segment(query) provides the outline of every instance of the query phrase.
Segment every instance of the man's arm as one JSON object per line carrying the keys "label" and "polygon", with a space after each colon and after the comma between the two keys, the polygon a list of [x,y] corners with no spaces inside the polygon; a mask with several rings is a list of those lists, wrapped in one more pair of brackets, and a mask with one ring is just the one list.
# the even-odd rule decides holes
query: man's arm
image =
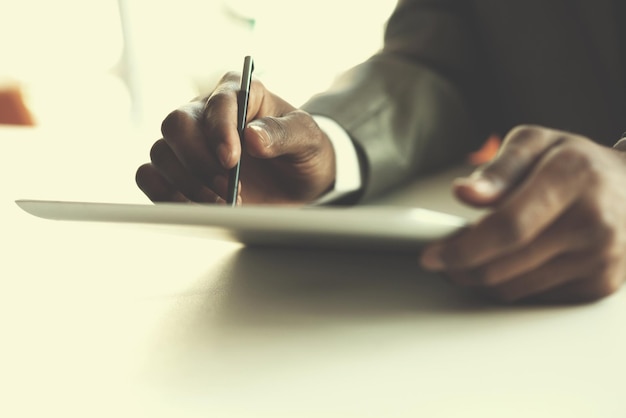
{"label": "man's arm", "polygon": [[430,171],[461,160],[470,151],[476,148],[487,132],[480,120],[482,101],[477,99],[475,86],[480,84],[480,65],[470,20],[470,15],[462,2],[453,0],[445,1],[406,0],[399,3],[387,26],[383,50],[366,61],[340,76],[327,92],[314,97],[303,106],[303,110],[313,114],[328,116],[344,128],[355,142],[364,164],[363,197],[367,198],[382,192],[416,174]]}
{"label": "man's arm", "polygon": [[387,27],[385,45],[382,51],[340,77],[331,90],[312,99],[300,111],[268,90],[257,80],[252,81],[247,125],[242,144],[235,128],[239,74],[231,73],[224,76],[211,94],[198,98],[174,111],[164,121],[162,127],[163,138],[156,142],[151,151],[151,162],[140,166],[136,176],[137,184],[152,201],[193,201],[222,204],[226,192],[225,176],[238,160],[242,160],[240,201],[245,203],[310,204],[329,192],[343,180],[335,177],[343,162],[335,157],[334,148],[325,131],[317,125],[311,115],[328,116],[340,125],[354,141],[361,168],[363,186],[357,193],[346,196],[350,202],[382,192],[411,176],[461,159],[476,146],[475,139],[483,137],[478,129],[482,105],[477,101],[474,86],[479,86],[478,56],[472,41],[471,19],[463,0],[405,0],[400,2]]}

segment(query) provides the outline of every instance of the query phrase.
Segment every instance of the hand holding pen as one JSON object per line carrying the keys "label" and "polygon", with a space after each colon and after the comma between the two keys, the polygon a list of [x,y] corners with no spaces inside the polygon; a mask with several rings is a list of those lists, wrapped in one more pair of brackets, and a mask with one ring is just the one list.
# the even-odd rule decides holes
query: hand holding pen
{"label": "hand holding pen", "polygon": [[139,167],[135,176],[138,186],[153,202],[176,202],[303,205],[312,202],[333,186],[335,175],[335,159],[332,145],[308,113],[297,109],[265,88],[261,82],[252,78],[252,59],[246,56],[243,73],[233,72],[225,74],[211,94],[201,96],[171,112],[162,123],[163,137],[155,142],[150,152],[151,162]]}

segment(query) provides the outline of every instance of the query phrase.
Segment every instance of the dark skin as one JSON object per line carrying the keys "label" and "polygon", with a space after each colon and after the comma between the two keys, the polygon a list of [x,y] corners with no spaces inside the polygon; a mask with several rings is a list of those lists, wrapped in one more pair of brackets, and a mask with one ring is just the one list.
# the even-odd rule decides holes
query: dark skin
{"label": "dark skin", "polygon": [[509,133],[497,158],[468,177],[454,182],[454,192],[460,200],[470,205],[491,208],[491,213],[458,234],[428,247],[421,256],[421,265],[430,270],[447,272],[455,284],[476,287],[504,302],[526,301],[543,301],[564,303],[592,301],[609,295],[619,289],[626,275],[626,219],[625,215],[626,193],[623,183],[626,178],[626,142],[620,142],[612,149],[601,146],[581,136],[536,126],[520,126]]}
{"label": "dark skin", "polygon": [[328,139],[308,114],[295,108],[270,92],[257,80],[252,81],[248,110],[248,124],[244,132],[245,149],[242,155],[236,123],[237,103],[240,75],[236,73],[227,73],[209,96],[196,99],[169,114],[162,124],[163,137],[154,144],[150,152],[151,162],[138,168],[136,179],[138,186],[154,202],[172,201],[179,202],[224,203],[227,195],[228,170],[234,167],[241,155],[242,164],[238,202],[302,205],[313,200],[331,188],[335,178],[335,165],[334,152]]}
{"label": "dark skin", "polygon": [[[509,132],[497,157],[467,178],[457,179],[453,186],[454,194],[465,204],[490,209],[483,218],[451,237],[432,244],[421,253],[420,262],[425,269],[446,273],[455,284],[474,288],[500,301],[509,303],[517,301],[571,303],[597,300],[615,292],[626,278],[626,188],[626,142],[620,142],[612,149],[598,145],[588,138],[539,126],[520,126]],[[335,158],[331,143],[309,114],[294,107],[270,92],[257,79],[252,82],[243,153],[236,128],[238,73],[228,73],[209,96],[197,99],[171,113],[162,124],[163,137],[151,149],[151,162],[138,168],[136,178],[137,184],[152,201],[196,202],[223,204],[227,190],[227,171],[242,157],[241,187],[237,202],[301,205],[310,203],[332,188],[335,176]]]}

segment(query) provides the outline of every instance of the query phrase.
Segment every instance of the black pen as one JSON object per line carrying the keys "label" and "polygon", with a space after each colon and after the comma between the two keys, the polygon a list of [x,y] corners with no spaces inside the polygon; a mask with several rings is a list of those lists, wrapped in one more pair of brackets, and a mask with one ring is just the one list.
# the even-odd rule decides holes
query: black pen
{"label": "black pen", "polygon": [[[241,85],[237,100],[238,105],[237,126],[241,147],[241,153],[243,153],[244,143],[243,145],[244,131],[246,125],[247,113],[252,73],[254,69],[254,64],[251,56],[245,56],[241,80]],[[231,169],[229,173],[228,190],[227,203],[231,206],[236,206],[238,192],[241,157],[240,157],[235,167]]]}

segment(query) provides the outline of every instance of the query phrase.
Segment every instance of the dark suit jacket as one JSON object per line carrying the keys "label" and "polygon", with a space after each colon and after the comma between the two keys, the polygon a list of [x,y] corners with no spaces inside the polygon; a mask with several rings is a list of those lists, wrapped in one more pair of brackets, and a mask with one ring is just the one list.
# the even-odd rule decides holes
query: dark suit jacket
{"label": "dark suit jacket", "polygon": [[581,134],[603,144],[612,145],[626,128],[626,69],[621,61],[616,3],[621,0],[401,0],[387,24],[383,51],[338,78],[330,90],[311,99],[302,107],[311,113],[329,116],[341,124],[353,138],[362,156],[365,168],[365,197],[384,191],[410,177],[458,161],[478,147],[490,132],[503,134],[517,124],[536,124]]}

